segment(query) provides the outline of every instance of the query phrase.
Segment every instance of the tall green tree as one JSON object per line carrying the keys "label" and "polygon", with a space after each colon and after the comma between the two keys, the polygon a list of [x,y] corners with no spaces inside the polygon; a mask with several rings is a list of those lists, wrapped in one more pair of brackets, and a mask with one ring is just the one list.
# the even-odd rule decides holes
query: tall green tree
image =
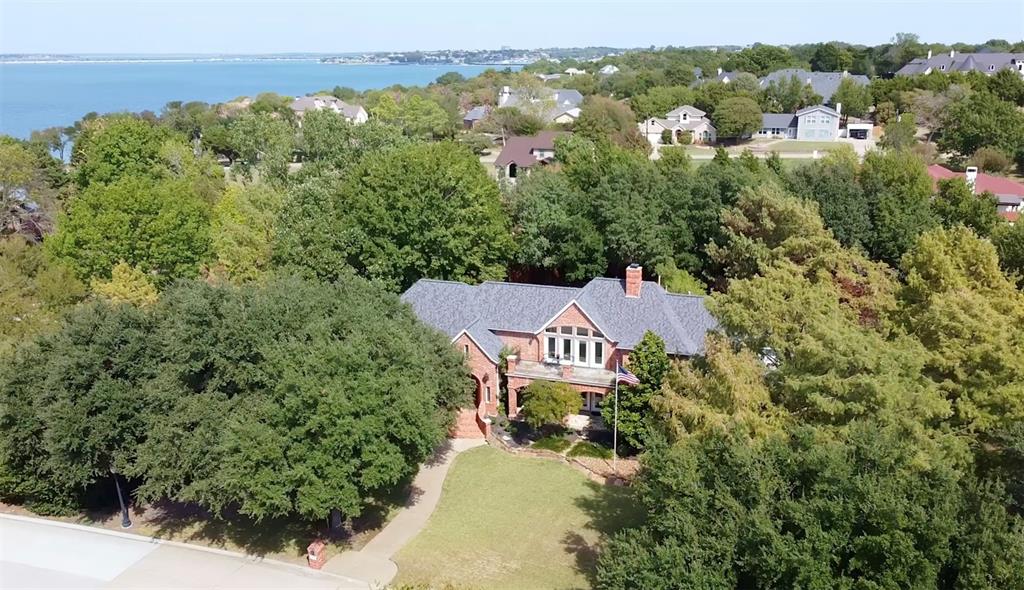
{"label": "tall green tree", "polygon": [[20,236],[0,238],[0,357],[8,353],[16,347],[57,326],[60,313],[86,296],[86,288],[68,268],[49,259],[41,246],[30,244]]}
{"label": "tall green tree", "polygon": [[842,114],[857,117],[861,117],[865,116],[872,105],[872,97],[869,88],[865,85],[859,84],[849,77],[844,77],[840,82],[839,86],[830,99],[830,103],[834,105],[842,104]]}
{"label": "tall green tree", "polygon": [[853,64],[853,54],[847,49],[834,42],[824,43],[819,45],[810,61],[812,70],[826,72],[836,72],[849,70]]}
{"label": "tall green tree", "polygon": [[278,221],[284,198],[282,194],[267,184],[255,184],[245,186],[231,185],[214,207],[211,216],[211,250],[219,270],[223,270],[232,281],[241,282],[256,279],[270,269],[273,244],[275,240]]}
{"label": "tall green tree", "polygon": [[749,135],[761,128],[762,120],[762,112],[757,103],[752,99],[744,97],[734,97],[723,100],[716,108],[713,119],[719,136],[726,138],[736,138]]}
{"label": "tall green tree", "polygon": [[600,96],[593,96],[586,99],[574,128],[575,132],[594,141],[610,141],[622,147],[646,152],[650,152],[650,144],[641,134],[636,124],[635,116],[628,106],[620,102]]}
{"label": "tall green tree", "polygon": [[[647,331],[640,341],[630,353],[626,368],[641,381],[638,385],[619,385],[617,417],[617,426],[620,437],[633,449],[643,449],[647,442],[652,420],[651,397],[660,390],[670,367],[669,359],[666,353],[664,341],[651,331]],[[604,403],[602,407],[602,416],[607,425],[616,421],[616,413],[615,404]]]}
{"label": "tall green tree", "polygon": [[923,373],[935,382],[953,406],[953,424],[971,431],[983,431],[1006,426],[1024,419],[1024,369],[1017,359],[1022,337],[1021,331],[1005,329],[1024,320],[1024,294],[1001,272],[995,249],[989,241],[979,238],[969,229],[960,227],[928,231],[903,258],[901,267],[907,278],[900,295],[903,323],[909,333],[917,337],[931,353]]}
{"label": "tall green tree", "polygon": [[84,188],[97,183],[109,184],[126,177],[152,177],[158,169],[157,164],[160,160],[160,150],[165,141],[172,138],[173,134],[168,128],[156,126],[149,122],[127,115],[94,118],[85,124],[75,140],[71,161],[75,171],[75,179],[80,188]]}
{"label": "tall green tree", "polygon": [[825,157],[806,166],[795,167],[786,177],[789,189],[802,198],[816,202],[823,221],[841,244],[848,247],[861,246],[869,242],[871,227],[868,201],[858,181],[859,161],[852,149],[830,151]]}
{"label": "tall green tree", "polygon": [[872,152],[866,156],[860,174],[861,185],[868,199],[872,228],[872,236],[866,246],[874,258],[893,264],[912,246],[920,233],[936,224],[936,220],[931,208],[932,182],[922,161],[909,151],[894,151],[884,153]]}
{"label": "tall green tree", "polygon": [[516,246],[512,261],[523,267],[546,270],[567,281],[576,282],[602,275],[607,268],[604,240],[591,219],[585,215],[582,193],[575,188],[564,174],[539,169],[521,180],[505,199],[510,214],[513,238]]}
{"label": "tall green tree", "polygon": [[58,230],[46,243],[47,251],[70,266],[80,278],[109,277],[114,264],[123,261],[151,275],[157,284],[164,285],[176,278],[196,276],[210,249],[209,206],[193,192],[191,185],[185,180],[152,181],[145,178],[126,177],[114,183],[91,185],[73,200],[59,221]]}
{"label": "tall green tree", "polygon": [[962,225],[971,229],[977,234],[984,237],[990,236],[1003,221],[997,211],[997,199],[990,193],[975,194],[962,178],[938,181],[938,190],[931,205],[942,225],[948,228]]}
{"label": "tall green tree", "polygon": [[296,188],[286,203],[274,255],[278,263],[306,269],[323,278],[334,278],[344,267],[353,268],[365,277],[381,281],[395,289],[404,290],[420,278],[478,281],[503,278],[511,244],[508,220],[500,202],[497,186],[469,150],[452,142],[408,145],[363,159],[342,184],[327,179]]}
{"label": "tall green tree", "polygon": [[46,334],[19,350],[9,361],[0,364],[0,423],[4,434],[0,439],[0,496],[28,503],[33,509],[48,513],[65,513],[78,507],[83,496],[100,484],[113,503],[115,472],[123,473],[134,459],[138,443],[144,438],[150,399],[139,385],[153,376],[155,368],[149,347],[147,317],[134,307],[97,302],[77,307],[55,332]]}
{"label": "tall green tree", "polygon": [[145,438],[130,473],[143,480],[137,495],[145,501],[165,497],[201,504],[216,512],[231,504],[255,520],[283,515],[310,519],[355,517],[413,473],[445,436],[457,406],[468,403],[469,384],[461,357],[442,336],[417,321],[408,307],[378,287],[354,278],[331,285],[286,276],[258,285],[212,287],[200,282],[182,283],[167,291],[153,310],[154,340],[162,344],[160,377],[150,385],[156,410],[148,415]]}
{"label": "tall green tree", "polygon": [[975,92],[964,100],[955,102],[946,109],[941,126],[942,133],[938,141],[939,149],[952,153],[961,161],[969,157],[982,147],[993,147],[999,149],[1008,155],[1014,154],[1024,143],[1024,114],[1019,111],[1013,103],[1005,101],[988,92]]}
{"label": "tall green tree", "polygon": [[1019,517],[1007,513],[995,495],[966,495],[960,486],[972,480],[944,462],[922,464],[918,448],[901,428],[865,422],[838,436],[816,429],[798,426],[788,430],[788,435],[751,443],[739,433],[713,433],[691,437],[680,444],[648,453],[635,492],[648,514],[645,525],[616,534],[598,560],[597,587],[607,589],[644,588],[648,589],[812,587],[830,588],[883,587],[1020,588],[1012,564],[1024,557],[1024,542]]}

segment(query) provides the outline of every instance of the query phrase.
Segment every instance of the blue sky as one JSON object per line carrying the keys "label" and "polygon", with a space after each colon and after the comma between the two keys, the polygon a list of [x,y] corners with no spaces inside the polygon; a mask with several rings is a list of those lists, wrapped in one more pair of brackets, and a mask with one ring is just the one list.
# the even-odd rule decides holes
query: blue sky
{"label": "blue sky", "polygon": [[0,53],[226,53],[331,52],[457,48],[494,48],[505,45],[521,48],[598,45],[616,46],[746,44],[754,42],[797,43],[836,39],[869,44],[886,42],[897,32],[915,32],[926,42],[981,42],[991,38],[1024,39],[1024,0],[782,0],[653,1],[603,0],[350,1],[329,0],[0,0]]}

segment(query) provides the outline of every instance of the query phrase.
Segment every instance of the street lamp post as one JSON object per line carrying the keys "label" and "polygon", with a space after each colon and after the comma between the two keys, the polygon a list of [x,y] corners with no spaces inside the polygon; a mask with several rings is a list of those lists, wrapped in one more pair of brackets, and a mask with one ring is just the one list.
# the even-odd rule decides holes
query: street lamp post
{"label": "street lamp post", "polygon": [[125,529],[131,528],[133,523],[130,519],[127,505],[124,499],[121,487],[119,481],[119,477],[115,468],[111,468],[111,472],[114,478],[117,495],[121,509],[122,517],[121,527]]}

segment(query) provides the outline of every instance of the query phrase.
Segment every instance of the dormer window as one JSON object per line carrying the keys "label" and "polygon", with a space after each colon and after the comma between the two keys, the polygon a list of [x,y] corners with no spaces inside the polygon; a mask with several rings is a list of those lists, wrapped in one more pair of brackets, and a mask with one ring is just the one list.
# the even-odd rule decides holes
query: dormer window
{"label": "dormer window", "polygon": [[994,71],[995,70],[995,66],[994,65],[990,65],[989,68],[990,71]]}
{"label": "dormer window", "polygon": [[946,67],[943,63],[943,65],[940,65],[940,70],[945,70],[945,66]]}

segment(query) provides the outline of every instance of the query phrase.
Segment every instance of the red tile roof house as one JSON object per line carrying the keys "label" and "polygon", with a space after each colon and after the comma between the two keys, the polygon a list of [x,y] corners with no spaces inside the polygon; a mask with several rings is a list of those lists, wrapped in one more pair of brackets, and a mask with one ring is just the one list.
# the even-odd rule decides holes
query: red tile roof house
{"label": "red tile roof house", "polygon": [[965,173],[954,172],[940,165],[934,164],[928,167],[928,173],[936,184],[939,180],[957,178],[964,178],[968,185],[972,187],[975,193],[983,193],[987,192],[993,194],[997,200],[997,210],[1001,216],[1011,223],[1017,222],[1024,199],[1024,184],[1019,183],[1008,179],[978,172],[976,167],[968,167]]}
{"label": "red tile roof house", "polygon": [[503,349],[513,352],[507,355],[508,412],[511,418],[519,415],[519,391],[536,379],[565,382],[581,393],[584,413],[597,415],[606,396],[613,392],[615,363],[625,364],[631,351],[649,329],[665,341],[667,353],[676,358],[686,358],[702,353],[706,333],[717,328],[717,322],[706,309],[704,296],[668,294],[658,283],[642,280],[642,267],[632,264],[626,271],[626,279],[596,278],[580,288],[497,282],[487,282],[474,286],[457,282],[421,279],[402,295],[420,319],[444,333],[465,356],[476,387],[476,409],[462,412],[454,436],[479,437],[489,434],[489,416],[497,415],[499,407],[499,358]]}

